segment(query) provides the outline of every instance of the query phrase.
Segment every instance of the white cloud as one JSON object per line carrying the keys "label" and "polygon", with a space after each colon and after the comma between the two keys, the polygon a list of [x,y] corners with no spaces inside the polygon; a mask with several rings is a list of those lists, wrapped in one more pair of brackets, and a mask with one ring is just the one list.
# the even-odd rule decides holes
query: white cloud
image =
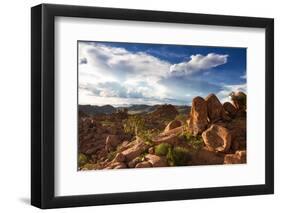
{"label": "white cloud", "polygon": [[230,97],[229,96],[231,92],[235,92],[240,91],[246,93],[247,91],[247,89],[246,84],[238,84],[236,85],[225,85],[223,86],[223,90],[221,90],[221,91],[217,93],[218,98],[220,99],[222,103],[229,101],[230,101]]}
{"label": "white cloud", "polygon": [[[205,56],[199,54],[191,56],[189,61],[177,64],[172,64],[168,62],[144,52],[132,52],[125,49],[110,46],[94,42],[79,42],[79,104],[89,104],[98,105],[111,104],[115,105],[124,103],[131,104],[131,103],[162,104],[173,100],[176,104],[176,99],[182,102],[190,103],[191,95],[198,95],[206,84],[200,84],[197,79],[197,86],[191,83],[192,79],[189,79],[189,86],[179,89],[177,85],[182,85],[178,78],[176,82],[172,80],[174,75],[170,71],[181,73],[181,75],[189,75],[194,72],[218,66],[227,62],[227,55],[220,55],[212,53]],[[188,93],[190,97],[181,94],[183,89],[187,89],[184,94]],[[164,82],[169,82],[169,79],[173,82],[164,84]]]}
{"label": "white cloud", "polygon": [[[169,74],[170,63],[145,53],[141,52],[134,53],[122,48],[111,47],[93,42],[89,43],[79,42],[79,61],[84,63],[79,63],[79,92],[83,90],[89,90],[82,93],[85,95],[78,99],[83,103],[90,100],[93,105],[95,100],[93,96],[102,97],[121,98],[119,99],[132,98],[151,98],[153,97],[166,98],[166,88],[159,84],[159,80]],[[86,98],[86,94],[91,95],[91,98]]]}
{"label": "white cloud", "polygon": [[170,68],[170,72],[177,75],[181,75],[192,74],[199,71],[203,70],[207,70],[218,66],[227,63],[227,61],[228,55],[223,55],[212,53],[210,53],[205,56],[200,54],[192,55],[190,56],[190,60],[188,61],[172,65]]}

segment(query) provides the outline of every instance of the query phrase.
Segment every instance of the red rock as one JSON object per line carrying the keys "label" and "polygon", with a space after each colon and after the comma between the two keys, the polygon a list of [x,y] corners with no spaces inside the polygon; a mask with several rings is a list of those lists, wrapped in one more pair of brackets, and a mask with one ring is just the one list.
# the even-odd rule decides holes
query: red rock
{"label": "red rock", "polygon": [[233,118],[233,116],[234,118],[237,112],[237,110],[234,106],[234,105],[229,102],[225,102],[223,105],[223,108],[228,115]]}
{"label": "red rock", "polygon": [[122,169],[127,168],[126,164],[124,163],[120,163],[113,168],[115,169]]}
{"label": "red rock", "polygon": [[197,135],[200,134],[207,128],[208,124],[208,123],[207,102],[201,97],[195,97],[192,102],[192,105],[190,114],[190,118],[188,124],[188,129],[193,135]]}
{"label": "red rock", "polygon": [[134,167],[137,168],[147,168],[152,167],[152,164],[151,163],[147,161],[144,161],[139,163]]}
{"label": "red rock", "polygon": [[231,145],[231,136],[229,130],[221,126],[213,124],[211,127],[202,133],[202,137],[205,144],[210,151],[228,152],[226,151],[228,151]]}
{"label": "red rock", "polygon": [[159,145],[157,144],[166,143],[173,145],[176,145],[180,143],[181,142],[179,137],[177,135],[173,134],[171,135],[169,135],[159,136],[153,139],[154,144]]}
{"label": "red rock", "polygon": [[125,161],[125,157],[122,153],[118,153],[115,157],[113,161],[116,162],[124,162]]}
{"label": "red rock", "polygon": [[221,119],[222,117],[223,109],[222,105],[219,100],[214,94],[211,94],[207,96],[205,100],[207,104],[207,107],[208,117],[210,121],[211,122],[215,122]]}
{"label": "red rock", "polygon": [[167,161],[165,157],[161,157],[156,155],[151,154],[147,154],[145,157],[145,158],[148,162],[152,164],[153,167],[163,167],[167,166]]}
{"label": "red rock", "polygon": [[107,135],[106,142],[106,149],[109,151],[114,150],[112,149],[116,148],[117,145],[121,143],[121,142],[118,136],[116,135],[109,135],[108,137]]}
{"label": "red rock", "polygon": [[141,142],[136,144],[130,148],[127,149],[122,152],[122,153],[125,157],[126,162],[129,162],[140,155],[145,151],[146,148],[147,150],[147,145],[145,145],[145,144]]}
{"label": "red rock", "polygon": [[234,153],[236,154],[229,154],[225,155],[224,159],[224,163],[227,164],[242,164],[246,163],[246,151],[244,150],[239,150]]}
{"label": "red rock", "polygon": [[182,126],[182,122],[178,120],[174,120],[170,122],[166,127],[164,131],[165,132],[169,131],[178,127]]}
{"label": "red rock", "polygon": [[137,164],[141,162],[141,159],[138,157],[134,158],[136,159],[131,160],[128,164],[128,165],[130,168],[134,168]]}
{"label": "red rock", "polygon": [[239,91],[237,92],[233,92],[230,94],[233,104],[238,111],[245,111],[246,109],[246,94],[243,92]]}
{"label": "red rock", "polygon": [[149,155],[150,154],[153,154],[154,152],[154,148],[152,147],[151,146],[148,150]]}

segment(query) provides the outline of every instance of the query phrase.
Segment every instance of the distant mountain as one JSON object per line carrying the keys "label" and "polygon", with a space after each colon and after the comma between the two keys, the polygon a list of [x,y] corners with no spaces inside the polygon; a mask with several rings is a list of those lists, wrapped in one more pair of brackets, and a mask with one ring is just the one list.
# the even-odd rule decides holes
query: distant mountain
{"label": "distant mountain", "polygon": [[79,105],[79,111],[80,111],[88,115],[92,115],[105,114],[111,114],[115,112],[116,112],[116,108],[112,107],[114,106],[108,105],[101,106],[91,105]]}
{"label": "distant mountain", "polygon": [[[98,106],[96,105],[79,105],[79,111],[87,115],[94,115],[107,114],[111,114],[116,112],[119,110],[126,108],[128,109],[128,113],[131,114],[147,113],[151,113],[155,111],[155,110],[164,105],[149,105],[141,104],[139,105],[134,105],[119,107],[115,107],[111,105]],[[189,113],[190,109],[190,106],[175,106],[174,104],[174,106],[180,114],[185,114]]]}
{"label": "distant mountain", "polygon": [[[154,106],[139,104],[141,105],[133,105],[126,107],[128,109],[128,113],[131,114],[145,113],[152,112],[154,109],[155,111],[156,106],[154,104]],[[122,108],[124,108],[123,106]]]}

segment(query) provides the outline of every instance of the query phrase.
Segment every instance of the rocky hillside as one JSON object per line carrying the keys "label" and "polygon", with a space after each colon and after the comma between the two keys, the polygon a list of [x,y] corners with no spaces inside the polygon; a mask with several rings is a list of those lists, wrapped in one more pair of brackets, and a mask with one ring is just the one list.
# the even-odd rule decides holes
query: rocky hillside
{"label": "rocky hillside", "polygon": [[161,167],[178,166],[228,164],[246,163],[246,95],[241,93],[235,93],[232,98],[233,103],[228,102],[221,104],[218,98],[213,93],[205,98],[197,97],[193,98],[191,109],[189,113],[185,115],[185,119],[179,119],[179,113],[175,106],[169,105],[163,105],[155,109],[153,112],[139,115],[139,116],[126,114],[128,111],[122,111],[122,116],[116,116],[112,119],[112,115],[81,117],[79,119],[79,153],[78,166],[79,170],[111,169]]}
{"label": "rocky hillside", "polygon": [[[151,105],[137,104],[139,105],[134,105],[118,107],[115,107],[111,105],[98,106],[96,105],[79,105],[79,111],[84,114],[89,116],[111,114],[118,111],[126,109],[129,114],[136,114],[151,113],[162,108],[166,106],[167,105]],[[182,106],[174,106],[178,112],[176,113],[189,113],[190,109],[190,106],[186,106],[180,105]]]}

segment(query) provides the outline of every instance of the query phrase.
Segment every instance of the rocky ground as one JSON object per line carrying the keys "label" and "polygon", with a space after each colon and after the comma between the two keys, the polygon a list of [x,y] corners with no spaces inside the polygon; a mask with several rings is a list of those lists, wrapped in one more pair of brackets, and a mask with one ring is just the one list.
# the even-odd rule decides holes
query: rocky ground
{"label": "rocky ground", "polygon": [[79,148],[78,170],[112,169],[133,168],[163,167],[172,166],[206,165],[223,164],[237,164],[246,163],[246,106],[245,102],[235,99],[235,94],[233,94],[233,103],[228,102],[221,104],[219,100],[213,93],[205,98],[199,97],[195,97],[192,102],[191,112],[186,115],[179,115],[178,111],[171,105],[163,105],[157,108],[154,112],[138,115],[130,115],[125,111],[121,111],[108,115],[92,116],[88,116],[83,113],[79,114]]}

